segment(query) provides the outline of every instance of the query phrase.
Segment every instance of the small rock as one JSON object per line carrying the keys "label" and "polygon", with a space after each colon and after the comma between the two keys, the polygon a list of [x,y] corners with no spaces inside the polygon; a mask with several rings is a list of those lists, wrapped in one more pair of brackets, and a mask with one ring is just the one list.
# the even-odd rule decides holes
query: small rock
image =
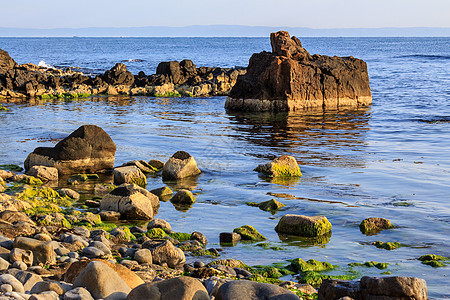
{"label": "small rock", "polygon": [[9,293],[13,292],[13,289],[11,285],[9,284],[1,284],[0,287],[0,292],[5,293]]}
{"label": "small rock", "polygon": [[34,294],[29,297],[28,300],[59,300],[59,296],[53,291],[47,291],[39,294]]}
{"label": "small rock", "polygon": [[233,232],[238,234],[240,235],[242,240],[246,240],[257,241],[266,240],[266,238],[262,235],[253,227],[249,225],[245,225],[234,229]]}
{"label": "small rock", "polygon": [[143,188],[146,188],[147,182],[147,181],[146,177],[138,167],[134,166],[127,166],[123,167],[119,167],[115,168],[113,172],[114,178],[114,183],[115,185],[128,184],[135,184]]}
{"label": "small rock", "polygon": [[285,207],[285,205],[278,201],[274,199],[269,200],[264,202],[261,202],[258,206],[261,210],[268,211],[273,211],[278,210],[283,207]]}
{"label": "small rock", "polygon": [[107,245],[102,242],[98,241],[91,241],[93,242],[89,243],[89,247],[94,247],[103,251],[105,255],[110,255],[111,253],[110,249]]}
{"label": "small rock", "polygon": [[272,177],[301,177],[302,174],[295,158],[287,155],[282,156],[274,159],[273,161],[266,164],[260,165],[254,170],[265,175]]}
{"label": "small rock", "polygon": [[134,253],[134,257],[133,259],[137,261],[139,264],[143,264],[147,263],[148,264],[152,264],[153,260],[152,259],[152,254],[150,250],[148,249],[139,249]]}
{"label": "small rock", "polygon": [[153,220],[149,222],[147,226],[147,230],[149,230],[153,228],[160,228],[164,230],[166,232],[170,232],[172,231],[171,226],[167,221],[160,219],[153,219]]}
{"label": "small rock", "polygon": [[100,215],[102,221],[118,221],[120,218],[120,212],[112,211],[107,211],[103,210],[99,212],[99,216]]}
{"label": "small rock", "polygon": [[161,201],[167,201],[169,197],[173,195],[173,192],[169,187],[165,186],[163,187],[151,190],[150,192],[155,195],[158,196]]}
{"label": "small rock", "polygon": [[155,159],[153,159],[148,162],[149,166],[150,165],[154,168],[158,170],[160,170],[164,167],[164,163],[162,161]]}
{"label": "small rock", "polygon": [[78,200],[80,197],[79,193],[71,189],[67,188],[63,188],[58,190],[57,191],[61,197],[66,197],[66,196],[74,200]]}
{"label": "small rock", "polygon": [[6,260],[4,258],[0,257],[0,271],[3,271],[8,269],[10,265],[10,263]]}
{"label": "small rock", "polygon": [[377,233],[385,229],[389,229],[394,228],[394,227],[388,219],[371,217],[372,218],[367,218],[362,221],[359,226],[360,230],[363,234],[370,235],[376,234]]}
{"label": "small rock", "polygon": [[154,264],[165,265],[171,268],[174,268],[180,265],[185,263],[185,257],[184,252],[180,249],[176,247],[169,241],[165,241],[156,246],[155,248],[151,249],[153,261]]}
{"label": "small rock", "polygon": [[69,291],[64,294],[64,300],[94,300],[94,299],[91,295],[88,290],[82,287],[78,287]]}
{"label": "small rock", "polygon": [[289,234],[298,236],[311,237],[316,237],[324,234],[331,231],[332,225],[325,216],[316,216],[310,217],[301,215],[287,214],[280,219],[275,229],[277,233]]}
{"label": "small rock", "polygon": [[58,169],[54,168],[55,167],[37,166],[32,166],[27,172],[28,175],[33,176],[43,181],[43,182],[50,181],[58,181]]}
{"label": "small rock", "polygon": [[27,270],[28,267],[26,263],[22,261],[15,261],[12,266],[14,268],[21,270]]}
{"label": "small rock", "polygon": [[300,298],[290,291],[279,286],[272,284],[263,283],[246,280],[234,280],[225,283],[221,285],[217,292],[215,300],[253,300],[261,299],[261,295],[263,295],[264,299],[281,299],[292,300]]}
{"label": "small rock", "polygon": [[42,281],[38,282],[31,288],[30,293],[33,294],[38,294],[47,291],[53,291],[58,295],[62,295],[66,292],[62,285],[58,282],[49,280],[50,281]]}
{"label": "small rock", "polygon": [[24,263],[28,266],[31,266],[33,263],[33,253],[31,250],[27,250],[19,248],[13,248],[13,249],[10,254],[10,261],[13,263],[17,261],[23,262]]}
{"label": "small rock", "polygon": [[206,236],[199,232],[193,232],[191,235],[190,239],[193,240],[199,241],[199,242],[205,246],[206,244],[207,246],[207,240]]}
{"label": "small rock", "polygon": [[1,275],[0,276],[0,283],[3,284],[8,284],[11,286],[12,286],[14,292],[23,293],[25,293],[25,290],[23,284],[16,278],[13,275],[9,274],[3,274]]}
{"label": "small rock", "polygon": [[178,191],[170,200],[173,204],[187,205],[191,205],[196,202],[196,201],[195,197],[191,191],[184,189],[182,189]]}
{"label": "small rock", "polygon": [[200,174],[202,172],[198,168],[195,160],[189,153],[182,151],[178,151],[166,162],[162,170],[162,176],[163,180],[176,180]]}
{"label": "small rock", "polygon": [[102,257],[106,254],[103,251],[95,247],[87,247],[82,250],[82,255],[84,255],[88,257],[89,258],[93,258]]}
{"label": "small rock", "polygon": [[241,235],[237,233],[233,232],[229,233],[230,232],[222,232],[221,234],[220,232],[219,239],[221,244],[223,243],[227,244],[230,243],[234,245],[239,241],[241,240]]}

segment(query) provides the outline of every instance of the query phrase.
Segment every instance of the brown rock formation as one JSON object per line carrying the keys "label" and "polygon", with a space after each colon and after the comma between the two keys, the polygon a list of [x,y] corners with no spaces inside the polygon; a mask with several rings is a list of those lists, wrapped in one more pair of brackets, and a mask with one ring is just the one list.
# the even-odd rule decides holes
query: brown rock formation
{"label": "brown rock formation", "polygon": [[290,38],[289,33],[285,31],[281,31],[271,34],[272,53],[264,52],[253,54],[250,60],[246,75],[239,77],[236,84],[232,89],[225,105],[226,109],[239,110],[264,111],[288,111],[312,108],[334,109],[344,106],[358,107],[370,104],[372,100],[366,62],[352,57],[331,57],[317,54],[312,56],[303,48],[299,39],[295,37]]}

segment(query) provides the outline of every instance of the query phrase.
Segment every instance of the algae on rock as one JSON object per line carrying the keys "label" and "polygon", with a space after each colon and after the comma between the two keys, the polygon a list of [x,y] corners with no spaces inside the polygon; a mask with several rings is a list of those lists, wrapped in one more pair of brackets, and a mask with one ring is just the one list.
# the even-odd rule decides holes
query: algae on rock
{"label": "algae on rock", "polygon": [[266,237],[265,237],[258,232],[255,228],[249,225],[245,225],[234,229],[233,232],[234,232],[241,235],[241,239],[244,240],[257,241],[266,240]]}

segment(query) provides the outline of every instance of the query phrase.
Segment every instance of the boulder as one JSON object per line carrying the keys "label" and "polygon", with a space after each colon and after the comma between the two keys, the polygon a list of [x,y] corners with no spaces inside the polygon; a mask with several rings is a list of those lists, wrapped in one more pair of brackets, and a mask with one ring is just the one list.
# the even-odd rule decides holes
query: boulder
{"label": "boulder", "polygon": [[29,154],[24,164],[26,171],[30,170],[34,165],[39,165],[57,168],[60,174],[70,174],[84,172],[95,172],[113,168],[115,157],[116,146],[108,134],[104,130],[97,126],[93,125],[83,125],[76,130],[67,137],[56,144],[53,148],[45,147],[39,147]]}
{"label": "boulder", "polygon": [[172,231],[170,223],[164,220],[160,219],[154,219],[148,223],[147,226],[147,230],[151,230],[153,228],[160,228],[164,230],[166,232],[170,232]]}
{"label": "boulder", "polygon": [[203,245],[207,245],[207,239],[205,235],[199,232],[193,232],[191,235],[190,240],[198,241],[199,242]]}
{"label": "boulder", "polygon": [[82,287],[78,287],[69,291],[64,294],[64,300],[94,300],[94,299],[87,289],[86,289]]}
{"label": "boulder", "polygon": [[244,280],[234,280],[225,283],[221,285],[217,292],[215,300],[263,300],[268,299],[290,300],[301,299],[290,291],[279,286],[273,284],[261,283],[252,281]]}
{"label": "boulder", "polygon": [[363,276],[360,281],[361,295],[363,299],[409,299],[424,300],[428,299],[427,294],[427,285],[425,280],[419,278],[413,277],[394,276],[390,277],[382,277],[382,278]]}
{"label": "boulder", "polygon": [[26,292],[31,290],[34,285],[39,282],[43,281],[42,277],[38,275],[31,272],[25,271],[19,271],[14,275],[16,279],[20,281],[23,285],[24,289]]}
{"label": "boulder", "polygon": [[55,167],[37,166],[33,166],[27,171],[27,175],[32,176],[41,180],[44,182],[51,181],[58,181],[58,169],[54,168]]}
{"label": "boulder", "polygon": [[270,199],[272,200],[265,201],[260,203],[258,206],[261,210],[268,211],[275,211],[285,206],[285,205],[275,199]]}
{"label": "boulder", "polygon": [[30,293],[33,294],[38,294],[47,291],[53,291],[57,294],[59,295],[63,295],[66,291],[66,290],[63,285],[56,281],[49,280],[47,281],[40,281],[38,282],[31,288]]}
{"label": "boulder", "polygon": [[13,69],[19,65],[12,59],[7,51],[0,49],[0,74],[4,74],[9,70]]}
{"label": "boulder", "polygon": [[32,251],[19,248],[13,248],[10,253],[10,254],[9,258],[12,263],[18,262],[22,262],[26,264],[28,266],[32,266],[33,264],[33,260],[34,256]]}
{"label": "boulder", "polygon": [[25,290],[23,284],[16,278],[13,275],[9,274],[4,274],[0,275],[0,284],[8,284],[11,286],[12,286],[13,291],[20,293],[25,293]]}
{"label": "boulder", "polygon": [[160,200],[166,202],[164,201],[170,200],[167,198],[170,198],[173,194],[173,192],[169,187],[166,186],[159,188],[157,188],[149,191],[159,197]]}
{"label": "boulder", "polygon": [[176,247],[169,241],[164,241],[153,248],[149,250],[151,250],[153,262],[155,264],[162,265],[166,265],[171,268],[174,268],[180,265],[185,263],[185,257],[184,252],[180,249]]}
{"label": "boulder", "polygon": [[10,267],[10,263],[6,260],[4,258],[0,257],[0,271],[4,271],[6,270]]}
{"label": "boulder", "polygon": [[191,205],[196,202],[196,201],[195,197],[191,191],[184,189],[182,189],[178,191],[170,200],[173,204],[187,205]]}
{"label": "boulder", "polygon": [[120,212],[122,218],[134,220],[148,220],[152,219],[153,215],[156,214],[159,208],[159,201],[158,197],[146,190],[134,184],[122,184],[103,197],[100,203],[100,210],[105,211],[115,211]]}
{"label": "boulder", "polygon": [[275,229],[277,233],[293,235],[307,237],[316,237],[324,234],[331,231],[332,225],[325,216],[316,216],[310,217],[301,215],[287,214],[280,219]]}
{"label": "boulder", "polygon": [[189,153],[182,151],[178,151],[166,162],[162,170],[162,176],[163,180],[176,180],[191,176],[199,175],[201,172],[198,168],[195,160]]}
{"label": "boulder", "polygon": [[354,299],[361,299],[360,290],[360,281],[350,281],[330,279],[324,279],[318,291],[318,300],[339,299],[343,297],[350,297]]}
{"label": "boulder", "polygon": [[301,177],[302,174],[295,158],[287,155],[283,155],[283,156],[276,158],[271,162],[264,164],[259,165],[255,170],[256,171],[270,177]]}
{"label": "boulder", "polygon": [[141,170],[142,172],[147,174],[149,173],[153,174],[158,170],[144,160],[134,160],[124,164],[123,166],[135,166]]}
{"label": "boulder", "polygon": [[69,197],[70,199],[77,200],[80,198],[80,194],[77,192],[71,189],[67,188],[62,188],[57,191],[60,196],[63,197]]}
{"label": "boulder", "polygon": [[157,67],[156,74],[160,74],[168,76],[169,80],[174,84],[180,84],[186,81],[181,71],[180,64],[178,61],[169,61],[167,62],[160,62]]}
{"label": "boulder", "polygon": [[373,217],[372,217],[364,219],[360,224],[359,227],[361,232],[364,234],[368,235],[372,235],[377,233],[385,229],[389,229],[394,228],[394,227],[388,219]]}
{"label": "boulder", "polygon": [[220,232],[219,239],[221,244],[224,243],[230,243],[234,245],[235,244],[239,241],[241,240],[241,238],[240,234],[233,232],[222,232],[221,234]]}
{"label": "boulder", "polygon": [[161,170],[164,166],[164,162],[161,161],[156,159],[153,159],[149,161],[148,164],[154,168],[158,170]]}
{"label": "boulder", "polygon": [[253,227],[249,225],[245,225],[234,229],[232,233],[236,233],[240,235],[242,240],[259,241],[266,240],[266,238],[262,235]]}
{"label": "boulder", "polygon": [[137,185],[143,188],[146,188],[147,182],[146,176],[143,173],[139,168],[133,165],[134,166],[127,166],[119,167],[115,168],[113,172],[114,180],[114,184],[116,185],[120,185],[125,183],[132,184],[132,183]]}
{"label": "boulder", "polygon": [[128,71],[126,65],[125,65],[121,63],[117,63],[114,67],[109,70],[106,71],[101,77],[105,82],[111,85],[124,85],[129,86],[133,85],[134,81],[134,77],[132,73]]}
{"label": "boulder", "polygon": [[152,259],[152,254],[150,250],[148,249],[138,249],[134,254],[133,259],[136,260],[139,264],[143,264],[147,263],[150,264],[153,262]]}
{"label": "boulder", "polygon": [[34,259],[34,264],[50,265],[56,263],[56,254],[54,248],[53,242],[49,241],[49,242],[42,241],[30,238],[22,237],[17,237],[14,242],[14,247],[32,251]]}
{"label": "boulder", "polygon": [[369,105],[372,99],[366,62],[352,57],[331,57],[323,55],[311,55],[303,48],[299,39],[295,37],[291,37],[287,31],[279,31],[270,35],[272,52],[263,52],[251,55],[246,75],[238,77],[236,83],[230,92],[230,96],[227,100],[225,105],[226,109],[239,110],[262,111],[288,111],[303,110],[312,108],[319,109],[334,109],[345,106],[355,107]]}
{"label": "boulder", "polygon": [[160,281],[146,283],[137,287],[130,292],[126,300],[139,300],[156,299],[167,300],[171,299],[184,300],[209,300],[210,298],[207,291],[201,282],[195,278],[183,276]]}
{"label": "boulder", "polygon": [[104,263],[99,261],[91,261],[79,274],[74,281],[73,286],[76,287],[83,287],[87,289],[95,299],[102,299],[116,292],[127,293],[127,294],[132,290],[125,282],[114,270]]}

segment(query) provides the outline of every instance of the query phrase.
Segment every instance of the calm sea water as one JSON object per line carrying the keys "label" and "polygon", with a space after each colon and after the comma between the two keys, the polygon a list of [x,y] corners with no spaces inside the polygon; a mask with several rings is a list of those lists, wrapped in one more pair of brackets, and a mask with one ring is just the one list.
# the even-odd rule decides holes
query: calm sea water
{"label": "calm sea water", "polygon": [[[52,146],[52,139],[61,139],[83,124],[96,124],[105,129],[117,144],[116,165],[135,159],[160,159],[165,161],[176,151],[185,150],[195,157],[203,173],[197,180],[184,182],[174,188],[189,187],[197,194],[197,201],[189,211],[178,211],[168,202],[162,203],[158,217],[168,220],[174,230],[185,232],[200,231],[207,235],[210,247],[219,247],[218,234],[246,224],[256,227],[272,245],[282,247],[281,251],[265,250],[250,243],[224,248],[223,257],[238,258],[249,264],[268,264],[298,257],[326,261],[340,266],[333,274],[345,274],[348,263],[370,261],[387,262],[392,275],[417,276],[427,280],[430,297],[435,298],[450,298],[450,267],[435,269],[420,263],[416,258],[429,253],[450,256],[450,38],[303,38],[303,46],[312,53],[358,57],[367,61],[373,95],[373,106],[356,111],[314,112],[283,114],[255,114],[228,112],[223,109],[225,97],[172,99],[147,97],[101,98],[37,104],[6,104],[10,111],[0,113],[0,163],[22,164],[28,153],[38,146]],[[133,73],[143,70],[148,74],[154,73],[159,61],[191,59],[199,66],[246,66],[252,53],[271,49],[267,38],[0,38],[0,48],[8,51],[18,63],[32,62],[63,67],[81,67],[84,72],[95,74],[104,72],[118,62],[124,62]],[[326,215],[333,225],[332,237],[321,245],[304,240],[279,237],[274,230],[279,218],[288,213],[311,215]],[[299,180],[269,182],[252,171],[259,164],[283,154],[294,155],[299,162],[304,176]],[[361,235],[358,225],[362,219],[373,216],[389,218],[398,228],[371,236]],[[275,215],[244,204],[248,201],[261,202],[275,198],[287,206]],[[401,242],[407,246],[391,251],[378,249],[369,244],[376,240]],[[385,270],[359,268],[359,274],[381,276]],[[164,186],[160,178],[149,178],[148,189]]]}

